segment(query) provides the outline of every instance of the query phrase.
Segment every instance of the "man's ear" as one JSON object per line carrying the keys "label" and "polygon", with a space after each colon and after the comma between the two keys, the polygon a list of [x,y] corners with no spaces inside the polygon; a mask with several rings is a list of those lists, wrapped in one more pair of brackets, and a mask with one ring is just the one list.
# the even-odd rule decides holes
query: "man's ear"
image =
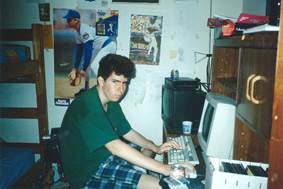
{"label": "man's ear", "polygon": [[99,86],[103,86],[104,82],[104,80],[102,76],[99,76],[97,79],[98,84]]}

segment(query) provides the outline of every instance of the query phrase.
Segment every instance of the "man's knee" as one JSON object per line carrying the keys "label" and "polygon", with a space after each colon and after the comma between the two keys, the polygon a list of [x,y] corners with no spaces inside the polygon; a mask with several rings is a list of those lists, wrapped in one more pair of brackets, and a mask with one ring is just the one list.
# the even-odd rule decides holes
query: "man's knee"
{"label": "man's knee", "polygon": [[159,179],[158,179],[155,177],[149,175],[143,174],[140,178],[139,182],[138,183],[138,187],[136,188],[141,189],[162,189],[160,185],[159,184]]}

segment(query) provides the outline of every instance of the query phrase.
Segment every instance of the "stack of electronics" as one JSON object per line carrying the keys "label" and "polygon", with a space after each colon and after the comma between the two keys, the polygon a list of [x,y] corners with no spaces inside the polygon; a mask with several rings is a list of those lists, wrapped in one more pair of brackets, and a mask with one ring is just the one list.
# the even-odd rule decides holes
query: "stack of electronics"
{"label": "stack of electronics", "polygon": [[171,177],[164,177],[164,178],[160,180],[160,186],[162,186],[162,189],[189,189],[191,188],[189,184],[191,183],[186,179],[184,178],[180,179],[176,179]]}
{"label": "stack of electronics", "polygon": [[[206,96],[203,104],[201,108],[202,110],[200,114],[199,127],[197,134],[198,141],[199,145],[199,149],[201,149],[201,158],[196,155],[198,160],[199,158],[203,159],[206,167],[210,167],[209,157],[215,157],[229,159],[233,158],[233,139],[234,133],[235,111],[235,101],[230,98],[217,93],[213,93],[209,92]],[[167,136],[167,140],[175,140],[182,146],[184,157],[190,156],[195,153],[196,149],[195,150],[196,145],[191,140],[190,136],[186,135],[182,135],[178,137],[173,137]],[[173,162],[171,163],[187,161],[194,164],[198,164],[198,161],[188,158],[185,160],[176,160],[174,157],[174,150],[169,151],[167,156],[170,164],[171,160]],[[194,188],[203,188],[202,182],[200,181],[204,178],[199,176],[195,179],[190,180],[190,187],[195,180],[199,181],[194,183]],[[201,170],[197,170],[197,175],[202,175],[204,174]],[[179,155],[180,151],[176,151],[177,155]],[[187,150],[189,147],[190,151]],[[191,112],[187,112],[188,114]],[[216,188],[218,189],[222,187]]]}
{"label": "stack of electronics", "polygon": [[209,159],[210,165],[206,167],[206,181],[205,188],[216,189],[239,189],[243,188],[256,189],[263,189],[267,188],[268,173],[268,164],[259,163],[243,161],[214,158],[210,157]]}
{"label": "stack of electronics", "polygon": [[193,122],[192,129],[192,133],[195,134],[198,132],[199,123],[204,101],[206,94],[205,92],[201,90],[201,84],[199,79],[193,79],[186,77],[180,77],[174,78],[170,77],[166,77],[164,83],[162,87],[162,117],[164,125],[166,129],[173,132],[177,132],[177,133],[182,131],[182,121],[186,120]]}

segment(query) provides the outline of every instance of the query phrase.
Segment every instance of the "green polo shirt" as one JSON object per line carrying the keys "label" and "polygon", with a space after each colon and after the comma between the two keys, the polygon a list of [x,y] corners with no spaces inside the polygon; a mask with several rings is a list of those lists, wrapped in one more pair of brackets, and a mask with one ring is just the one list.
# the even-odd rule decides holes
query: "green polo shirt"
{"label": "green polo shirt", "polygon": [[131,129],[130,125],[125,117],[119,104],[120,103],[109,102],[107,112],[104,111],[98,95],[96,87],[95,87],[82,94],[71,103],[65,114],[60,131],[59,138],[60,152],[64,173],[67,179],[75,189],[81,187],[90,179],[90,177],[98,167],[99,163],[109,157],[112,154],[106,149],[105,144],[113,140],[117,139],[121,136],[129,132]]}

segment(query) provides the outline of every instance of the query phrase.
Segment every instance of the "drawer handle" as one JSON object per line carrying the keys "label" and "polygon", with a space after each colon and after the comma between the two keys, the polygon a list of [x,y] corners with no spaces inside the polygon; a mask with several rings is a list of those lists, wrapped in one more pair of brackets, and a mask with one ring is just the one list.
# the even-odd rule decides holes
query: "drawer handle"
{"label": "drawer handle", "polygon": [[253,74],[249,76],[246,83],[246,97],[250,102],[252,98],[251,99],[250,90],[250,81],[257,75]]}
{"label": "drawer handle", "polygon": [[262,80],[262,81],[266,82],[267,80],[265,76],[255,76],[251,81],[251,95],[250,93],[251,101],[255,104],[261,104],[263,103],[265,99],[264,98],[259,100],[254,97],[254,93],[255,83]]}

